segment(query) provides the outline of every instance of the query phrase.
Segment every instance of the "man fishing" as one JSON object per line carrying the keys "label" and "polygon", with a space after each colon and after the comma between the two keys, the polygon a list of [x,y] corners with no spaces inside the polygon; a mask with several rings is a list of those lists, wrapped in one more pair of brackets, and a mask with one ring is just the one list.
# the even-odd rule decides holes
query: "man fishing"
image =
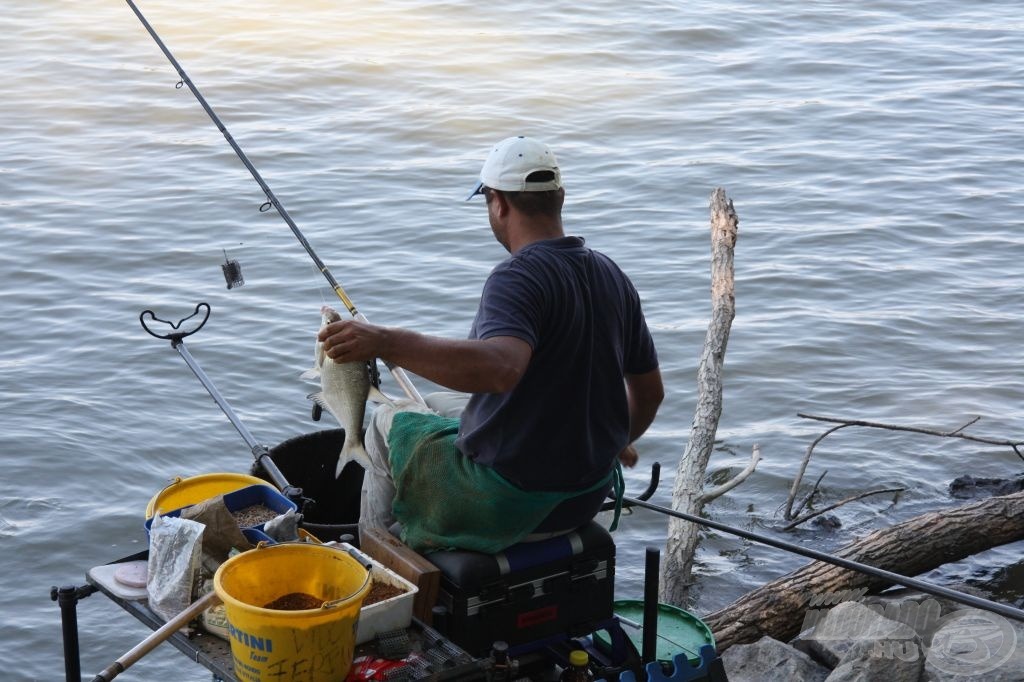
{"label": "man fishing", "polygon": [[478,184],[466,200],[483,194],[493,235],[511,255],[494,269],[485,283],[469,339],[448,339],[352,320],[333,321],[318,335],[327,356],[341,363],[381,358],[451,390],[472,394],[459,418],[442,417],[411,401],[377,407],[367,432],[367,449],[374,467],[365,474],[360,527],[402,524],[402,539],[419,552],[452,547],[494,553],[514,543],[569,531],[592,519],[609,493],[616,458],[631,467],[638,459],[633,444],[653,421],[664,394],[656,351],[633,284],[611,259],[586,247],[582,238],[564,234],[561,215],[564,191],[556,158],[546,145],[526,137],[510,137],[496,145],[485,160]]}

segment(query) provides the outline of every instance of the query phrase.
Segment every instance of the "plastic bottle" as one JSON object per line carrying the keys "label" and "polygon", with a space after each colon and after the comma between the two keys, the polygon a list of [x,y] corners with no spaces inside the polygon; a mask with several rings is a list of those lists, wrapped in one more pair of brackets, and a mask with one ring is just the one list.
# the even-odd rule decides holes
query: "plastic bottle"
{"label": "plastic bottle", "polygon": [[580,650],[574,650],[570,653],[569,660],[570,665],[564,669],[560,676],[560,682],[592,682],[594,677],[589,668],[589,656],[586,651]]}

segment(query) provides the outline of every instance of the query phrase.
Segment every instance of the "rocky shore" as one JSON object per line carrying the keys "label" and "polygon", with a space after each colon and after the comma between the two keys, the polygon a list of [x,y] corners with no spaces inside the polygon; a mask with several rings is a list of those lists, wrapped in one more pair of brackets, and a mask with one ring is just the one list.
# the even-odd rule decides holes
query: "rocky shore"
{"label": "rocky shore", "polygon": [[[766,636],[755,643],[730,647],[721,655],[730,682],[1015,682],[1024,681],[1024,623],[957,603],[910,590],[893,590],[880,595],[856,599],[856,595],[825,596],[812,601],[800,635],[786,644]],[[986,597],[976,589],[960,586],[959,591]],[[839,601],[850,596],[855,600]]]}

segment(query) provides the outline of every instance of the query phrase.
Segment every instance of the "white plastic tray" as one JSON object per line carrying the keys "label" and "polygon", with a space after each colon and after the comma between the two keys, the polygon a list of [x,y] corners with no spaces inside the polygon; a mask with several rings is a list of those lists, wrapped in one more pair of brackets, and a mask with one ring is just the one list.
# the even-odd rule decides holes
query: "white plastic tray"
{"label": "white plastic tray", "polygon": [[380,602],[366,606],[361,609],[356,631],[356,644],[362,644],[371,640],[379,633],[406,628],[411,625],[413,604],[418,588],[414,585],[364,553],[356,549],[347,543],[339,543],[339,546],[356,553],[372,566],[371,573],[372,580],[404,589],[404,593]]}

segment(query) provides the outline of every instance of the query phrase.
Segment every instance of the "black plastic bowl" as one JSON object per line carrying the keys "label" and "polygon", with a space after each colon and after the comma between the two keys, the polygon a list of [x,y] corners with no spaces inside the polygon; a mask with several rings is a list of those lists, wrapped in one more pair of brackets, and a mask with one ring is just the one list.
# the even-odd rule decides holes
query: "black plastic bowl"
{"label": "black plastic bowl", "polygon": [[[339,478],[335,478],[335,470],[345,435],[344,429],[336,428],[303,434],[284,441],[270,449],[270,457],[280,470],[290,485],[302,488],[304,497],[311,500],[302,506],[303,519],[301,526],[323,542],[337,540],[346,535],[357,536],[357,526],[360,510],[360,494],[364,469],[353,461],[348,464]],[[252,475],[270,481],[264,468],[255,463],[251,468]]]}

